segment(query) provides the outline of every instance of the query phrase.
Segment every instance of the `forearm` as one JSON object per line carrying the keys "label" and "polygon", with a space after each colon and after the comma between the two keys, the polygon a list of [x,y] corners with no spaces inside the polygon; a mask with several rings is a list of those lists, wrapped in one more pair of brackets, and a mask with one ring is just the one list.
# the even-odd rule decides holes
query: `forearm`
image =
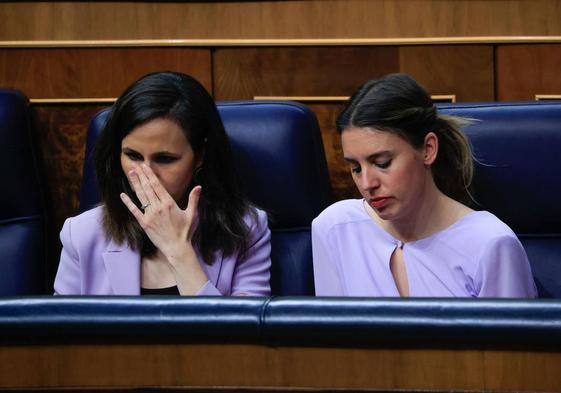
{"label": "forearm", "polygon": [[208,280],[208,278],[202,268],[197,255],[194,249],[189,243],[166,256],[176,280],[179,292],[182,296],[195,296]]}

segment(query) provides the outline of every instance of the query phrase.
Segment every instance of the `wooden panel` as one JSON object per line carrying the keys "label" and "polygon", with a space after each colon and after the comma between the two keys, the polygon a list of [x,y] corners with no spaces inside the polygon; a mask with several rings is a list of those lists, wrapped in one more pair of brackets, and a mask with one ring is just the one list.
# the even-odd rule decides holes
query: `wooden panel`
{"label": "wooden panel", "polygon": [[391,349],[273,347],[250,345],[193,345],[175,343],[167,345],[140,345],[136,344],[94,345],[68,344],[63,345],[3,346],[0,351],[0,362],[11,366],[0,368],[0,388],[79,387],[83,388],[169,386],[205,388],[220,387],[301,389],[318,388],[366,389],[441,390],[557,391],[561,385],[561,354],[544,352],[457,350]]}
{"label": "wooden panel", "polygon": [[496,61],[497,65],[497,99],[502,100],[534,100],[536,94],[561,95],[561,79],[560,75],[561,65],[561,45],[550,44],[552,45],[501,45],[497,47]]}
{"label": "wooden panel", "polygon": [[337,132],[335,126],[335,122],[338,115],[344,108],[344,103],[312,103],[308,105],[317,116],[321,131],[333,192],[334,200],[339,200],[357,198],[361,198],[360,193],[356,187],[348,168],[348,164],[344,162],[340,136]]}
{"label": "wooden panel", "polygon": [[494,101],[494,78],[493,47],[489,45],[458,45],[454,46],[434,46],[400,47],[400,71],[410,74],[433,95],[455,95],[458,102],[475,101]]}
{"label": "wooden panel", "polygon": [[456,0],[452,1],[434,0],[301,0],[295,1],[165,2],[44,2],[34,1],[0,3],[1,22],[0,27],[0,40],[48,40],[193,38],[349,38],[412,37],[561,35],[561,2],[557,0]]}
{"label": "wooden panel", "polygon": [[[348,96],[367,80],[398,71],[398,47],[315,47],[313,48],[255,48],[217,49],[214,56],[215,94],[216,99],[251,99],[256,96]],[[353,182],[348,173],[347,166],[342,159],[340,140],[335,128],[335,118],[344,106],[341,102],[307,103],[317,115],[320,126],[335,198],[344,199],[358,196]]]}
{"label": "wooden panel", "polygon": [[104,107],[97,105],[51,105],[43,106],[33,105],[35,133],[39,141],[42,166],[47,182],[47,192],[49,211],[48,231],[49,257],[46,271],[47,279],[50,284],[46,291],[52,291],[52,286],[58,265],[61,247],[58,235],[66,218],[78,214],[79,202],[79,191],[82,174],[87,126],[93,115]]}
{"label": "wooden panel", "polygon": [[213,67],[215,78],[215,99],[251,99],[256,96],[345,96],[350,94],[367,79],[378,77],[398,69],[398,49],[394,47],[330,47],[296,48],[235,48],[217,49],[214,55]]}
{"label": "wooden panel", "polygon": [[212,90],[210,49],[172,48],[94,48],[90,49],[69,48],[65,49],[0,49],[0,86],[18,89],[30,98],[46,98],[117,97],[130,84],[144,74],[155,71],[166,70],[180,71],[190,74],[200,81],[207,89]]}
{"label": "wooden panel", "polygon": [[561,387],[560,373],[561,371],[561,364],[554,360],[560,354],[548,353],[543,353],[538,356],[534,353],[520,352],[513,353],[506,351],[491,351],[484,354],[486,387],[490,390],[546,391],[560,391]]}

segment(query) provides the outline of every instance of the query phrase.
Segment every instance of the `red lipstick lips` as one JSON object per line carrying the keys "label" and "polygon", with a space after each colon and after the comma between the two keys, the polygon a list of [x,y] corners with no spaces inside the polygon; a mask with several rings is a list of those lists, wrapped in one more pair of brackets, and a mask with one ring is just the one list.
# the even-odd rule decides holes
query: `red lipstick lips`
{"label": "red lipstick lips", "polygon": [[387,204],[387,202],[391,199],[388,197],[379,197],[370,200],[370,204],[373,208],[377,209],[381,208]]}

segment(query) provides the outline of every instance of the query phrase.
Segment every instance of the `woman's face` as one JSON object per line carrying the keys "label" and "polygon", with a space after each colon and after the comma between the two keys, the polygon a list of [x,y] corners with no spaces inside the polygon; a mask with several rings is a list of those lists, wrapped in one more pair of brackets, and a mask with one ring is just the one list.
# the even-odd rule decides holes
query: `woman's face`
{"label": "woman's face", "polygon": [[143,163],[150,167],[163,186],[180,207],[185,200],[190,183],[191,184],[195,167],[200,164],[196,158],[194,152],[186,138],[182,129],[176,122],[165,118],[157,118],[135,128],[122,140],[120,157],[122,169],[127,176],[134,166]]}
{"label": "woman's face", "polygon": [[436,153],[432,154],[430,142],[427,148],[427,138],[437,138],[433,133],[429,133],[425,139],[425,146],[420,149],[413,148],[406,140],[394,133],[367,127],[349,127],[342,132],[342,144],[344,159],[348,162],[353,179],[365,200],[376,212],[381,219],[388,220],[408,219],[421,205],[429,183],[432,179],[430,172],[430,165],[434,160]]}

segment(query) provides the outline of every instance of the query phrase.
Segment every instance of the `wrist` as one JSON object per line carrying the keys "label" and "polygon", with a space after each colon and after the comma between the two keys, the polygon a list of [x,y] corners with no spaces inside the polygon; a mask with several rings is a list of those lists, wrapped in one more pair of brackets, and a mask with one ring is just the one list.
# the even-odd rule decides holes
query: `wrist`
{"label": "wrist", "polygon": [[198,264],[198,258],[194,249],[194,248],[189,241],[179,246],[171,248],[164,253],[165,257],[172,266],[185,265],[186,261],[190,261],[195,260]]}

